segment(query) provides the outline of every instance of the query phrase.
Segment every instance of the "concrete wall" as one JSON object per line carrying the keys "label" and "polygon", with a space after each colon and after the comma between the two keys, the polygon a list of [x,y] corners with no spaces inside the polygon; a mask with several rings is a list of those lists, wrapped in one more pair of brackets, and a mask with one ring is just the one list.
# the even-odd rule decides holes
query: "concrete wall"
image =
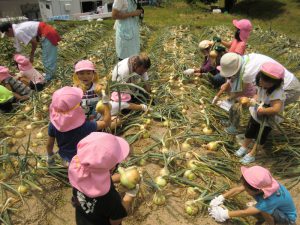
{"label": "concrete wall", "polygon": [[[29,18],[32,19],[36,19],[35,17],[40,16],[40,15],[36,15],[37,12],[39,14],[38,9],[38,0],[1,0],[0,3],[0,17],[11,17],[22,16],[26,15],[33,18]],[[22,5],[22,10],[21,8]],[[23,13],[22,11],[23,8]]]}

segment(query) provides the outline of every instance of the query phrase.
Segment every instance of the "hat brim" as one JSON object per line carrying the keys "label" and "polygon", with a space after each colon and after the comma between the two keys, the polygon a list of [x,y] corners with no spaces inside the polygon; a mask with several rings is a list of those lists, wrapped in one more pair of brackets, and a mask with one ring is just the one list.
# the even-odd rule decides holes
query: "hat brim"
{"label": "hat brim", "polygon": [[120,163],[128,156],[130,151],[130,147],[127,141],[124,139],[116,136],[116,138],[119,144],[121,152],[122,153],[118,155],[118,163]]}
{"label": "hat brim", "polygon": [[75,73],[82,71],[95,71],[95,68],[87,67],[83,67],[81,68],[77,69],[76,68]]}
{"label": "hat brim", "polygon": [[234,19],[232,22],[235,27],[239,29],[240,29],[239,22],[238,20]]}
{"label": "hat brim", "polygon": [[27,71],[33,68],[30,62],[29,64],[25,65],[18,64],[18,67],[20,71]]}
{"label": "hat brim", "polygon": [[220,71],[220,75],[226,78],[227,78],[231,77],[237,74],[240,69],[242,65],[242,56],[238,55],[239,56],[238,58],[239,62],[238,60],[238,64],[237,68],[233,69],[235,70],[230,69],[226,69],[226,68],[221,66]]}
{"label": "hat brim", "polygon": [[110,171],[106,169],[102,169],[98,168],[97,173],[89,171],[82,166],[80,164],[77,160],[76,156],[74,156],[70,163],[68,170],[68,175],[71,185],[81,192],[85,194],[87,196],[91,198],[102,196],[108,193],[109,190],[111,185]]}

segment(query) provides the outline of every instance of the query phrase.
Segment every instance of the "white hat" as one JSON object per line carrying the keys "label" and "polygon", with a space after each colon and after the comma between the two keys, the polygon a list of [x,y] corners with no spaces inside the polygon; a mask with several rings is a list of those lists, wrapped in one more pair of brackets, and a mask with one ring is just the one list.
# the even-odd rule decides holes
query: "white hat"
{"label": "white hat", "polygon": [[4,38],[5,34],[5,33],[0,32],[1,35],[0,36],[2,38]]}
{"label": "white hat", "polygon": [[220,75],[226,78],[233,76],[239,71],[242,65],[242,56],[238,55],[240,54],[232,53],[227,53],[223,55],[220,61],[220,66],[218,69],[220,68]]}
{"label": "white hat", "polygon": [[199,47],[202,51],[203,50],[211,46],[212,44],[212,42],[208,40],[204,40],[199,43]]}

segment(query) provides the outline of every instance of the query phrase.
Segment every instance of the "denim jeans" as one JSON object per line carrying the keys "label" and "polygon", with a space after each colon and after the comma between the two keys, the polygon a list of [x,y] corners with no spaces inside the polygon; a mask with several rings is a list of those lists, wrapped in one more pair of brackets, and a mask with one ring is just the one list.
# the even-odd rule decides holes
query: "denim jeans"
{"label": "denim jeans", "polygon": [[219,74],[221,73],[219,73],[215,75],[210,78],[211,83],[213,84],[215,88],[219,88],[220,86],[226,82],[226,79]]}

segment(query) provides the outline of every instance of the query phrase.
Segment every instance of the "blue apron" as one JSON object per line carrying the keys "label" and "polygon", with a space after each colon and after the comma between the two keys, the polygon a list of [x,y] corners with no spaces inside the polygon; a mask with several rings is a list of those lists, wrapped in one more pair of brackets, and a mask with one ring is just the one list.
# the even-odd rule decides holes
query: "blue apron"
{"label": "blue apron", "polygon": [[[140,52],[139,22],[139,18],[137,15],[136,17],[132,17],[125,19],[116,21],[116,47],[117,57],[120,59],[124,59],[134,55],[138,55]],[[136,10],[137,9],[137,5],[135,1],[136,0],[127,0],[128,2],[128,7],[127,12],[132,12]]]}

